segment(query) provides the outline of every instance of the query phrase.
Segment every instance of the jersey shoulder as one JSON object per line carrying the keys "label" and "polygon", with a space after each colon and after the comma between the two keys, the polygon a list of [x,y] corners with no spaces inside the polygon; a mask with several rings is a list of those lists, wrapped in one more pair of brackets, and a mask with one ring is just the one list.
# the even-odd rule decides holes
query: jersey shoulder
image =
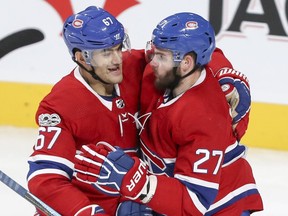
{"label": "jersey shoulder", "polygon": [[[129,67],[130,70],[140,69],[143,74],[143,72],[145,67],[147,63],[146,64],[145,54],[144,50],[138,50],[132,49],[132,50],[124,52],[123,55],[123,68],[125,68]],[[137,66],[139,67],[134,67]]]}
{"label": "jersey shoulder", "polygon": [[[173,116],[173,122],[180,122],[185,127],[189,128],[193,127],[196,131],[198,127],[199,128],[213,130],[213,125],[226,124],[230,127],[232,119],[229,113],[229,107],[219,85],[217,81],[210,72],[206,72],[206,76],[203,82],[184,93],[181,97],[175,104],[171,110],[171,116]],[[184,130],[180,124],[178,128]],[[181,119],[181,121],[178,120]]]}
{"label": "jersey shoulder", "polygon": [[213,53],[212,56],[211,60],[208,64],[208,66],[210,69],[213,75],[215,76],[220,69],[223,68],[233,68],[233,65],[231,63],[224,54],[222,50],[220,48],[216,48]]}
{"label": "jersey shoulder", "polygon": [[89,91],[87,89],[80,81],[76,79],[73,72],[67,75],[54,85],[49,94],[44,97],[40,103],[35,117],[44,113],[56,113],[63,116],[70,116],[76,118],[75,113],[81,114],[82,112],[84,115],[86,107],[88,109],[91,105],[92,101],[95,101],[95,96]]}

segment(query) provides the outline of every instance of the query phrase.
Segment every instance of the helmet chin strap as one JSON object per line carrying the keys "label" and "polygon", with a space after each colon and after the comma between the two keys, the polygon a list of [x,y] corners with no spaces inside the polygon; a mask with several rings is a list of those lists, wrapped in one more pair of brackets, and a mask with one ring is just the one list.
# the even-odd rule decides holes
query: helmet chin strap
{"label": "helmet chin strap", "polygon": [[87,70],[84,66],[75,59],[75,57],[73,57],[72,60],[80,67],[89,73],[94,79],[99,81],[103,83],[104,84],[110,84],[112,83],[108,83],[103,80],[96,74],[95,69],[92,65],[92,69],[91,70]]}
{"label": "helmet chin strap", "polygon": [[195,65],[195,67],[189,72],[180,78],[183,79],[189,76],[195,72],[196,70],[200,68],[200,66],[199,65]]}

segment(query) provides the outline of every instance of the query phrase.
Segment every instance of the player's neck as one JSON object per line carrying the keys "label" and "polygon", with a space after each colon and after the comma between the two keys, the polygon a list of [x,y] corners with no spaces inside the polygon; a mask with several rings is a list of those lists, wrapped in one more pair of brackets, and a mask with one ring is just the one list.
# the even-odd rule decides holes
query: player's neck
{"label": "player's neck", "polygon": [[177,86],[173,89],[173,97],[176,97],[181,94],[185,92],[193,86],[199,78],[201,74],[201,71],[198,71],[197,69],[197,71],[181,80]]}
{"label": "player's neck", "polygon": [[99,81],[95,81],[97,82],[92,82],[94,83],[89,84],[93,90],[97,93],[102,96],[112,96],[114,91],[114,84],[104,84]]}
{"label": "player's neck", "polygon": [[103,83],[99,80],[94,79],[90,74],[86,73],[81,73],[82,76],[86,83],[98,94],[102,96],[112,96],[114,91],[114,84],[105,84]]}

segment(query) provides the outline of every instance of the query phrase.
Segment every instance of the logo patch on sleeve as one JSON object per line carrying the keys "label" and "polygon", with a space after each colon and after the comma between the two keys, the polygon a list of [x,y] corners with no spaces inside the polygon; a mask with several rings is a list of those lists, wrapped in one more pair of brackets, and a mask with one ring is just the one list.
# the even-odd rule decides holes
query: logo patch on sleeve
{"label": "logo patch on sleeve", "polygon": [[38,120],[39,125],[42,126],[54,126],[58,125],[61,121],[61,119],[59,115],[55,113],[51,114],[43,114],[39,115]]}

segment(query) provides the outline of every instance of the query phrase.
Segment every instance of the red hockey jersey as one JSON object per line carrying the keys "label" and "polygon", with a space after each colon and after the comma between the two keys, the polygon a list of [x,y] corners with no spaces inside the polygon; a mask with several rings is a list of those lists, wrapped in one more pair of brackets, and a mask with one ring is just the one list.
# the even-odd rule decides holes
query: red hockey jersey
{"label": "red hockey jersey", "polygon": [[93,187],[72,179],[74,165],[73,160],[76,153],[80,149],[82,145],[101,141],[105,141],[121,147],[127,152],[136,154],[138,141],[137,137],[136,120],[139,109],[139,100],[141,81],[143,73],[146,63],[143,51],[132,50],[128,57],[124,57],[123,68],[123,74],[124,78],[121,84],[115,86],[117,96],[111,101],[104,99],[92,90],[79,73],[79,68],[75,68],[70,74],[66,76],[54,86],[52,90],[40,103],[36,116],[36,120],[39,125],[39,134],[37,142],[34,147],[34,151],[29,160],[30,169],[28,175],[28,186],[30,191],[57,211],[62,215],[70,216],[75,214],[78,210],[85,206],[92,204],[99,204],[109,215],[114,215],[118,202],[119,197],[110,197],[99,192]]}
{"label": "red hockey jersey", "polygon": [[195,85],[184,93],[166,102],[168,91],[164,95],[153,88],[153,72],[147,66],[143,79],[141,101],[141,115],[140,119],[143,125],[140,136],[142,158],[148,165],[150,172],[156,175],[158,183],[155,194],[148,204],[156,212],[170,216],[203,215],[239,215],[245,210],[257,211],[263,209],[261,198],[257,189],[250,165],[243,157],[245,153],[245,147],[239,144],[233,134],[232,125],[232,120],[229,114],[229,107],[222,91],[217,81],[213,76],[213,70],[218,70],[230,63],[222,57],[212,65],[208,65]]}

